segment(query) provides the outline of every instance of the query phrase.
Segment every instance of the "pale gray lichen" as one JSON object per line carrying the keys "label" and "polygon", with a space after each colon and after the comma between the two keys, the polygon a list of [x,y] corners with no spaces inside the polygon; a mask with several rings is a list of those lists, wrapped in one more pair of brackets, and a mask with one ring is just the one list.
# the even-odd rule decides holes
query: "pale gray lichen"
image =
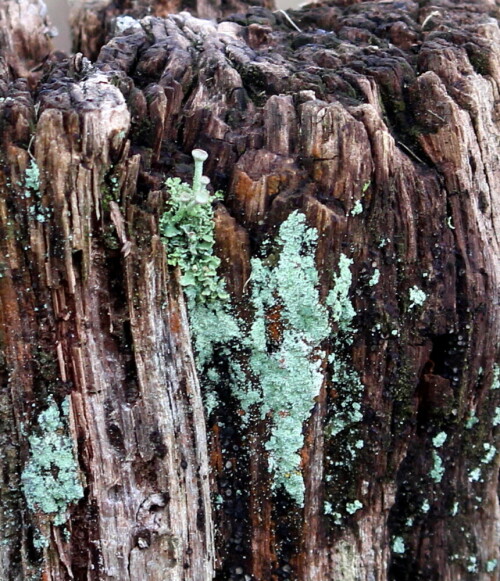
{"label": "pale gray lichen", "polygon": [[78,501],[83,495],[83,490],[78,473],[78,467],[74,456],[72,439],[67,433],[67,426],[63,415],[56,403],[52,402],[38,417],[38,429],[28,437],[30,449],[29,459],[22,473],[22,487],[29,508],[34,512],[41,512],[50,516],[56,526],[62,524],[67,520],[67,510],[71,504]]}

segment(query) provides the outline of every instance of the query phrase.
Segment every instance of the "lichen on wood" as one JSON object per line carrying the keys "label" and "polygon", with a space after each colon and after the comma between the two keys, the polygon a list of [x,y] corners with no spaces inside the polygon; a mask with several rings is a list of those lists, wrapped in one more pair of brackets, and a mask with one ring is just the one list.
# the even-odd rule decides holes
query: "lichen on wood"
{"label": "lichen on wood", "polygon": [[[0,360],[3,467],[1,480],[3,537],[0,552],[12,579],[43,573],[48,579],[164,579],[210,579],[215,571],[219,579],[358,579],[492,581],[498,573],[498,385],[500,318],[498,309],[500,205],[497,160],[500,32],[493,3],[331,1],[283,14],[260,6],[229,15],[218,5],[219,22],[198,19],[171,3],[119,3],[92,3],[73,17],[79,47],[92,62],[47,51],[47,22],[38,12],[30,32],[10,0],[0,10],[9,32],[0,43],[0,117],[2,132],[0,179]],[[192,149],[207,150],[206,174],[225,197],[214,206],[216,253],[232,311],[216,310],[192,344],[181,280],[169,261],[157,226],[168,201],[165,178],[190,178]],[[67,396],[71,410],[69,426],[85,496],[69,506],[65,529],[48,522],[43,556],[36,546],[41,516],[27,510],[20,477],[29,460],[29,435],[51,400],[59,405]],[[264,401],[258,378],[246,364],[256,348],[247,341],[255,321],[257,287],[265,297],[260,332],[266,340],[265,360],[278,367],[304,343],[314,344],[315,389],[303,400],[289,463],[300,467],[303,507],[274,481],[268,465],[273,426],[289,411]],[[333,309],[313,342],[289,334],[303,314],[287,310],[278,276],[287,240],[275,244],[290,216],[300,216],[317,237],[314,251],[298,253],[317,273],[307,279],[321,314]],[[207,372],[199,378],[214,393],[209,414],[203,407],[193,350]],[[38,192],[28,179],[34,162],[40,171]],[[18,53],[11,51],[15,38],[30,39]],[[283,461],[275,470],[283,482],[290,467]],[[224,337],[225,348],[208,336],[214,330]],[[344,306],[337,316],[332,301]]]}

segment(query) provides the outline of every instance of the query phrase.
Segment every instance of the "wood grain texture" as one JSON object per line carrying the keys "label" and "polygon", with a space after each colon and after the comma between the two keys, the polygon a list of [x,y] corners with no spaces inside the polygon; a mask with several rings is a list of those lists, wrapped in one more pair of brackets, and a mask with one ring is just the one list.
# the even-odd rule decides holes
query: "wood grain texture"
{"label": "wood grain texture", "polygon": [[[102,27],[120,12],[143,17],[139,3],[87,10],[75,24],[81,46],[97,57],[92,69],[53,53],[46,61],[40,80],[0,63],[0,116],[3,132],[0,183],[0,347],[0,364],[3,461],[1,565],[15,581],[41,571],[46,579],[184,580],[215,579],[375,581],[491,581],[498,578],[498,453],[487,459],[487,451],[498,444],[497,411],[500,389],[491,389],[499,361],[500,206],[499,141],[500,34],[496,2],[397,2],[335,2],[314,4],[290,14],[301,33],[282,15],[260,6],[216,21],[200,20],[165,4],[114,36]],[[305,428],[301,464],[306,491],[302,509],[281,490],[273,490],[266,449],[270,417],[242,425],[238,403],[221,389],[222,409],[205,419],[178,273],[167,268],[157,225],[165,201],[164,178],[174,175],[190,180],[190,151],[196,146],[209,151],[205,172],[226,196],[216,208],[216,241],[224,277],[242,317],[251,316],[248,288],[252,259],[293,210],[299,209],[319,234],[316,256],[322,297],[328,295],[341,253],[353,258],[351,299],[356,311],[354,341],[344,354],[363,382],[361,448],[352,464],[345,463],[347,442],[325,430],[343,393],[328,372]],[[28,452],[25,434],[50,395],[71,400],[70,424],[86,495],[71,511],[69,540],[44,515],[27,512],[19,480]],[[45,222],[33,220],[23,184],[30,148],[41,171],[40,205],[47,210]],[[324,505],[344,506],[355,498],[363,505],[337,522]],[[41,554],[33,546],[33,526],[47,533],[50,543]],[[412,303],[412,288],[426,293],[421,305]],[[437,453],[444,471],[441,479],[434,477]],[[280,312],[269,313],[278,336]],[[35,50],[22,58],[40,60],[46,56]]]}

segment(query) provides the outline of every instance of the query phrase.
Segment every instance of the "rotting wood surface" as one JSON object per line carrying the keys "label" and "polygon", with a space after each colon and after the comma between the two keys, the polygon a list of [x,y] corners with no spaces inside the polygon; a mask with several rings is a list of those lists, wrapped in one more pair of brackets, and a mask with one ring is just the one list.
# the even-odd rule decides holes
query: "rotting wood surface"
{"label": "rotting wood surface", "polygon": [[[147,16],[109,39],[91,68],[78,58],[47,54],[44,18],[24,36],[34,43],[19,51],[3,40],[0,81],[2,146],[0,213],[1,438],[3,451],[1,565],[5,579],[25,580],[41,571],[45,580],[174,580],[235,579],[484,581],[498,579],[498,454],[487,454],[495,445],[500,390],[491,389],[499,361],[500,191],[499,161],[500,36],[495,3],[400,2],[316,4],[290,14],[300,33],[282,15],[259,7],[214,23],[183,13],[162,18]],[[351,298],[357,312],[350,361],[363,382],[362,448],[351,465],[345,464],[344,432],[334,436],[324,433],[340,389],[328,375],[306,425],[302,464],[306,492],[303,510],[280,490],[272,492],[265,447],[268,419],[241,426],[240,410],[229,403],[205,419],[190,345],[187,316],[176,273],[168,270],[157,224],[165,201],[164,177],[175,175],[191,179],[190,151],[196,146],[210,152],[205,172],[226,197],[217,207],[217,247],[228,286],[241,311],[247,313],[250,258],[293,210],[299,209],[319,234],[317,255],[323,297],[331,287],[341,253],[353,258]],[[21,493],[20,475],[29,455],[26,438],[49,397],[70,399],[69,423],[86,492],[66,524],[69,537],[44,514],[30,512]],[[115,11],[88,13],[77,27],[80,39],[91,38]],[[32,153],[41,172],[39,198],[26,197],[25,177]],[[354,498],[363,506],[334,518],[325,507],[351,504]],[[38,551],[33,545],[36,528],[48,537],[48,546]],[[431,477],[438,453],[444,471],[441,480]],[[21,26],[4,7],[0,16],[14,27]],[[426,294],[419,305],[409,301],[417,289]]]}

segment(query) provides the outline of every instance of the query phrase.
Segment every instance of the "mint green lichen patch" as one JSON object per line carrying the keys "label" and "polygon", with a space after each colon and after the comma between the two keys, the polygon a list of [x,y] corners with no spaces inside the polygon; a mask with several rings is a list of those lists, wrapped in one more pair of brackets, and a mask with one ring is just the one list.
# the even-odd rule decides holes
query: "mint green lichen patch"
{"label": "mint green lichen patch", "polygon": [[[309,417],[324,380],[327,363],[326,345],[335,328],[334,352],[329,361],[339,395],[331,423],[331,434],[335,435],[362,421],[361,400],[364,388],[357,374],[340,354],[352,341],[355,311],[349,299],[349,291],[352,283],[351,260],[342,253],[332,289],[324,305],[319,298],[319,277],[315,262],[318,231],[307,227],[305,215],[294,211],[281,226],[272,247],[270,242],[263,245],[263,255],[252,260],[252,273],[247,287],[252,313],[243,320],[237,316],[217,271],[219,260],[213,255],[214,235],[213,212],[207,192],[203,192],[198,168],[197,185],[189,186],[177,180],[167,180],[170,197],[166,211],[160,222],[160,229],[167,248],[168,263],[180,268],[183,288],[188,298],[188,308],[197,368],[204,390],[205,405],[209,414],[219,407],[217,394],[223,384],[240,405],[243,423],[267,419],[270,435],[265,445],[275,487],[283,487],[297,504],[303,505],[304,491],[300,452],[304,443],[303,424]],[[351,460],[365,446],[358,433],[344,449]],[[360,509],[363,505],[355,499],[341,510]]]}
{"label": "mint green lichen patch", "polygon": [[368,285],[372,287],[373,286],[377,285],[380,279],[380,272],[378,268],[377,267],[374,271],[372,276],[368,282]]}
{"label": "mint green lichen patch", "polygon": [[33,536],[33,546],[39,551],[41,551],[49,545],[49,539],[37,530],[36,530]]}
{"label": "mint green lichen patch", "polygon": [[[364,390],[364,386],[361,381],[357,372],[350,367],[340,355],[332,354],[329,358],[332,368],[332,381],[336,386],[340,397],[338,402],[335,407],[335,413],[326,428],[326,433],[331,436],[335,436],[348,429],[352,431],[355,425],[361,422],[363,418],[361,410],[361,401]],[[355,446],[360,449],[359,445]]]}
{"label": "mint green lichen patch", "polygon": [[354,206],[351,211],[351,215],[354,216],[361,214],[363,211],[363,206],[361,201],[359,200],[357,200],[354,205]]}
{"label": "mint green lichen patch", "polygon": [[363,506],[357,498],[345,504],[340,501],[353,494],[351,484],[355,469],[355,462],[360,452],[364,447],[364,440],[360,437],[363,417],[362,404],[365,388],[348,354],[348,350],[353,341],[354,334],[353,321],[356,313],[349,297],[349,293],[352,282],[352,274],[350,268],[352,260],[341,254],[338,267],[338,273],[334,277],[334,286],[328,297],[327,302],[331,309],[331,322],[337,325],[336,332],[332,339],[330,356],[328,356],[332,385],[335,390],[336,396],[330,405],[329,418],[325,426],[325,434],[328,439],[330,452],[327,456],[327,482],[332,482],[334,493],[330,501],[337,512],[352,514],[353,507],[359,509]]}
{"label": "mint green lichen patch", "polygon": [[491,463],[496,455],[497,451],[497,449],[492,445],[488,443],[483,443],[483,447],[485,451],[485,455],[481,458],[481,463],[486,464],[487,464]]}
{"label": "mint green lichen patch", "polygon": [[479,422],[479,420],[475,414],[475,410],[472,410],[467,420],[465,425],[466,429],[470,429]]}
{"label": "mint green lichen patch", "polygon": [[472,573],[476,573],[478,572],[478,568],[477,557],[473,555],[468,558],[466,568],[468,572]]}
{"label": "mint green lichen patch", "polygon": [[500,425],[500,407],[496,407],[495,412],[495,414],[493,418],[492,423],[493,426],[497,426]]}
{"label": "mint green lichen patch", "polygon": [[495,571],[498,565],[498,560],[496,559],[491,559],[487,561],[485,566],[486,572],[491,573]]}
{"label": "mint green lichen patch", "polygon": [[188,301],[189,320],[194,349],[196,366],[203,388],[203,395],[206,412],[208,416],[219,406],[219,399],[217,395],[217,387],[222,381],[219,370],[211,365],[216,350],[227,359],[233,385],[233,390],[246,382],[246,377],[228,346],[233,345],[238,345],[243,333],[242,324],[233,314],[229,302],[223,298],[204,303],[193,298]]}
{"label": "mint green lichen patch", "polygon": [[435,436],[432,441],[433,442],[433,446],[438,448],[442,446],[446,440],[447,439],[447,435],[445,432],[441,432]]}
{"label": "mint green lichen patch", "polygon": [[24,176],[24,197],[28,199],[34,197],[34,203],[28,207],[28,215],[30,219],[33,219],[43,224],[47,219],[49,213],[49,209],[43,206],[41,202],[40,185],[40,172],[37,164],[35,160],[31,159]]}
{"label": "mint green lichen patch", "polygon": [[[319,346],[329,333],[328,312],[320,302],[318,287],[319,281],[314,259],[317,236],[316,230],[306,227],[304,215],[294,211],[281,226],[276,242],[280,252],[276,265],[267,264],[266,258],[252,260],[251,301],[254,308],[254,316],[245,345],[250,352],[250,369],[259,386],[260,397],[252,397],[252,403],[258,401],[261,418],[271,417],[271,435],[266,445],[270,457],[269,468],[273,471],[275,486],[282,485],[298,504],[303,504],[304,485],[301,473],[299,452],[303,445],[302,424],[309,416],[323,381],[323,375],[320,369],[324,355]],[[266,315],[274,309],[278,309],[280,317],[281,336],[277,340],[270,337]],[[241,399],[242,406],[248,405],[248,401]]]}
{"label": "mint green lichen patch", "polygon": [[189,301],[189,315],[197,361],[197,365],[201,370],[212,360],[216,346],[222,344],[228,344],[241,336],[241,330],[239,321],[234,317],[230,311],[230,307],[224,302],[213,304],[206,304]]}
{"label": "mint green lichen patch", "polygon": [[433,467],[430,472],[430,477],[437,483],[441,482],[443,476],[445,471],[442,460],[438,453],[434,450],[432,451],[433,461]]}
{"label": "mint green lichen patch", "polygon": [[357,499],[352,502],[346,504],[346,512],[351,515],[355,513],[363,508],[363,504],[358,500]]}
{"label": "mint green lichen patch", "polygon": [[51,517],[55,525],[63,524],[67,518],[67,511],[70,504],[78,501],[83,495],[83,489],[78,476],[78,467],[74,457],[72,440],[67,434],[66,422],[57,405],[53,401],[45,411],[41,412],[38,418],[38,431],[29,436],[30,454],[29,459],[22,473],[22,487],[29,508],[34,512],[41,512]]}
{"label": "mint green lichen patch", "polygon": [[181,271],[181,283],[188,298],[202,301],[222,299],[227,299],[227,294],[217,271],[221,260],[213,254],[214,238],[213,207],[209,202],[219,197],[217,193],[212,199],[206,191],[202,197],[197,196],[192,187],[177,178],[166,179],[166,184],[170,197],[167,203],[167,209],[161,217],[159,226],[161,235],[168,248],[168,264],[179,267]]}
{"label": "mint green lichen patch", "polygon": [[349,297],[349,292],[352,282],[352,274],[349,267],[352,265],[352,259],[341,253],[339,260],[338,268],[340,273],[334,276],[334,285],[327,298],[326,303],[331,309],[333,321],[338,324],[339,331],[346,333],[352,332],[351,324],[356,313]]}
{"label": "mint green lichen patch", "polygon": [[469,481],[472,482],[476,482],[480,480],[481,478],[481,472],[480,468],[475,468],[469,472]]}
{"label": "mint green lichen patch", "polygon": [[416,286],[413,286],[409,291],[409,308],[411,309],[417,306],[422,306],[425,302],[427,297],[426,293]]}
{"label": "mint green lichen patch", "polygon": [[404,541],[402,537],[398,536],[397,536],[393,538],[392,547],[392,551],[397,554],[404,554],[406,549]]}
{"label": "mint green lichen patch", "polygon": [[30,197],[31,193],[28,190],[32,190],[36,192],[39,191],[40,185],[40,172],[37,164],[35,160],[31,159],[30,163],[25,172],[25,183],[26,191],[25,193],[26,197]]}

